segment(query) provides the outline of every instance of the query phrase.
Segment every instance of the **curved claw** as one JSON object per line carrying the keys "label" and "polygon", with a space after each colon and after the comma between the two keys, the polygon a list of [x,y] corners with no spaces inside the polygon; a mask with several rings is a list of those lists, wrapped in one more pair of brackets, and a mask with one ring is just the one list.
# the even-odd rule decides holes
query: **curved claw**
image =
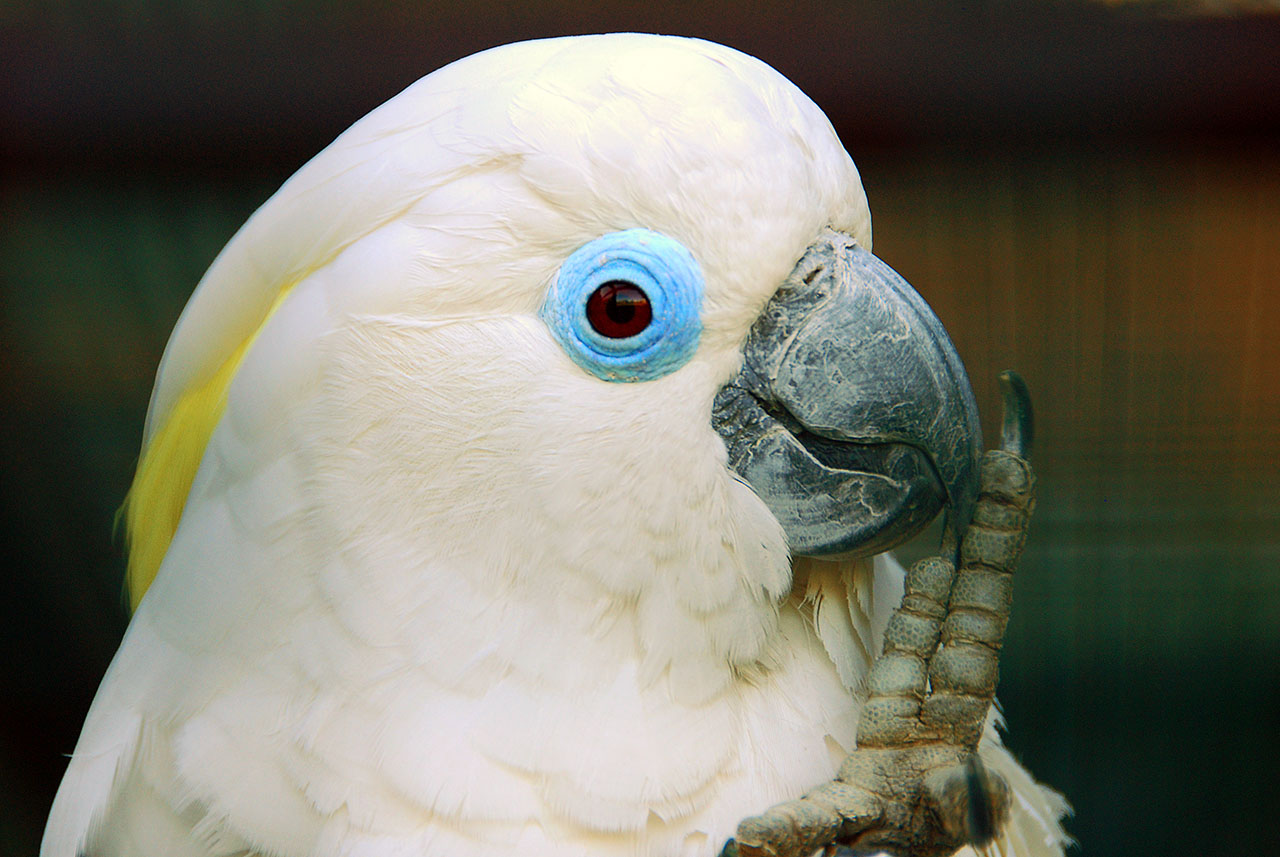
{"label": "curved claw", "polygon": [[926,798],[937,817],[941,826],[952,841],[970,844],[976,848],[983,848],[993,840],[1007,819],[1010,803],[1010,791],[1007,783],[999,773],[986,768],[976,753],[969,756],[964,763],[948,768],[936,769],[927,775],[924,782]]}
{"label": "curved claw", "polygon": [[1026,460],[1030,460],[1034,439],[1034,414],[1029,390],[1025,382],[1019,374],[1013,370],[1004,370],[998,376],[1002,397],[1003,410],[1001,432],[1001,449]]}

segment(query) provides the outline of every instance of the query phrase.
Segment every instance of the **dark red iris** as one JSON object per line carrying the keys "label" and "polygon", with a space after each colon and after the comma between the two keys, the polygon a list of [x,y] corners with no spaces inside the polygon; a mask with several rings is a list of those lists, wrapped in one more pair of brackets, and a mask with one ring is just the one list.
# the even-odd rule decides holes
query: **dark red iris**
{"label": "dark red iris", "polygon": [[587,319],[596,332],[611,339],[620,339],[637,335],[648,326],[652,318],[651,304],[645,292],[633,283],[621,280],[612,280],[601,285],[590,295],[586,308]]}

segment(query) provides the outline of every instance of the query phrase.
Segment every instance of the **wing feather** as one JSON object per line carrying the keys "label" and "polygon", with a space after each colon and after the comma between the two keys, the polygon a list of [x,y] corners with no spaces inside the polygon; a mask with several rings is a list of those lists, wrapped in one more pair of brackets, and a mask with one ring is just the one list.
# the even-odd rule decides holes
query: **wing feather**
{"label": "wing feather", "polygon": [[71,758],[66,775],[54,801],[47,823],[39,857],[75,857],[82,853],[92,829],[99,824],[107,811],[115,783],[122,773],[131,767],[141,728],[141,718],[130,712],[91,712],[90,719]]}

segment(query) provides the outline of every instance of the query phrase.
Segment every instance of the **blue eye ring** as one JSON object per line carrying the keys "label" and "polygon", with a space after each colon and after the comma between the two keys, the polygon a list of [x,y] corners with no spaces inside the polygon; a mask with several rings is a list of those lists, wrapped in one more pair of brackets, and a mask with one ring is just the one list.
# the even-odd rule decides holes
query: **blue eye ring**
{"label": "blue eye ring", "polygon": [[[699,264],[681,243],[651,230],[639,228],[604,235],[578,248],[562,265],[540,312],[561,347],[575,363],[603,380],[627,382],[651,380],[663,376],[685,364],[697,349],[701,331],[700,311],[705,283]],[[588,305],[596,293],[611,286],[632,286],[647,300],[649,322],[630,336],[604,335],[588,317]]]}

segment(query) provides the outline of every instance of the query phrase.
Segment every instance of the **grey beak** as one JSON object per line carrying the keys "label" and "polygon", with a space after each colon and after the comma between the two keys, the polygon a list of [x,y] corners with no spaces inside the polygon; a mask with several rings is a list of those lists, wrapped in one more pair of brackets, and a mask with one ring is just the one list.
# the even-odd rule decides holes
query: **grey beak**
{"label": "grey beak", "polygon": [[843,233],[826,230],[808,250],[753,326],[744,348],[744,365],[739,375],[717,394],[712,422],[727,444],[730,465],[759,495],[782,524],[793,553],[801,555],[869,555],[893,548],[925,527],[946,504],[948,508],[947,542],[966,528],[976,496],[981,434],[975,400],[962,364],[940,321],[916,292],[898,274]]}

